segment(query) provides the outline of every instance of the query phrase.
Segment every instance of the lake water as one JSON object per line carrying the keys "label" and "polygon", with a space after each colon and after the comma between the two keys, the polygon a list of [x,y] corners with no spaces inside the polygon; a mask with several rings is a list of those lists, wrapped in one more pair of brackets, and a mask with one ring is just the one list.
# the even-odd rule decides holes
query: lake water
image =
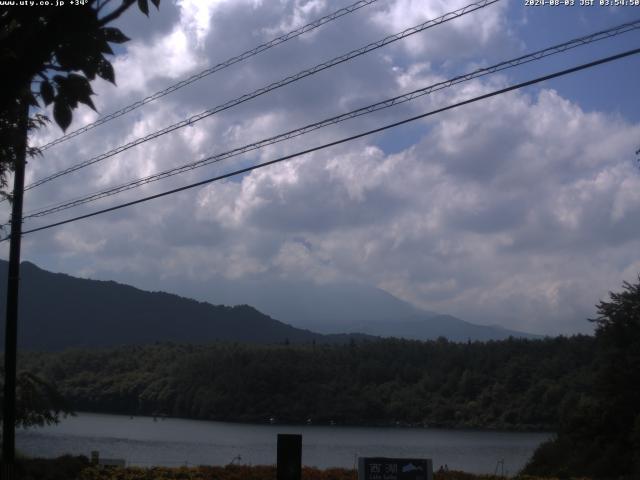
{"label": "lake water", "polygon": [[235,463],[251,465],[275,464],[277,433],[302,433],[303,466],[355,468],[357,456],[378,456],[432,458],[435,470],[446,463],[449,468],[476,473],[494,473],[498,460],[504,460],[504,471],[513,474],[522,468],[537,446],[550,437],[550,433],[526,433],[410,428],[268,425],[240,424],[179,419],[159,419],[87,413],[64,419],[58,425],[17,431],[16,447],[22,453],[44,457],[54,457],[67,453],[89,455],[92,450],[99,451],[101,457],[126,459],[128,465],[148,466],[207,465],[226,465],[236,458]]}

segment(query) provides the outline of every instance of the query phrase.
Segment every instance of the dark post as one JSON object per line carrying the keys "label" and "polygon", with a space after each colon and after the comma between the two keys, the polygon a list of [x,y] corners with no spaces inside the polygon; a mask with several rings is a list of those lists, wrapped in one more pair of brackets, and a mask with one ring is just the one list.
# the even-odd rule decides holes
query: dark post
{"label": "dark post", "polygon": [[24,182],[26,159],[28,108],[27,102],[22,100],[19,108],[20,112],[18,127],[20,131],[20,144],[16,146],[14,172],[14,182],[10,242],[6,312],[4,374],[3,434],[2,441],[2,480],[13,480],[15,467],[15,434],[16,400],[16,367],[17,345],[17,327],[19,288],[20,255]]}
{"label": "dark post", "polygon": [[302,443],[302,435],[296,434],[278,434],[277,439],[277,480],[301,480],[301,465]]}

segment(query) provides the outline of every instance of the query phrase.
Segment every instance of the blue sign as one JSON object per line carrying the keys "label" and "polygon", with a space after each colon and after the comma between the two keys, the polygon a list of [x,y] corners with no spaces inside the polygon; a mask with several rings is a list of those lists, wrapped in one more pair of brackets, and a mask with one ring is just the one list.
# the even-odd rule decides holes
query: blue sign
{"label": "blue sign", "polygon": [[358,480],[433,480],[432,459],[393,458],[377,457],[363,457],[358,459]]}

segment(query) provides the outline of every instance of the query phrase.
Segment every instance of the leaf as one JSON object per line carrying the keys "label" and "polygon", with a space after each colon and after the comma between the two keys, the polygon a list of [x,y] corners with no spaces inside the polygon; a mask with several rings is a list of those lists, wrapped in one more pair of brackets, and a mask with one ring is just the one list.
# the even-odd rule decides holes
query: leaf
{"label": "leaf", "polygon": [[70,88],[72,92],[76,93],[83,96],[86,95],[90,95],[94,93],[92,89],[88,80],[83,76],[74,73],[70,73],[67,78],[66,81],[67,88]]}
{"label": "leaf", "polygon": [[149,12],[148,4],[147,0],[137,0],[138,6],[141,12],[148,16]]}
{"label": "leaf", "polygon": [[71,122],[72,118],[72,111],[70,107],[67,103],[63,97],[57,96],[54,102],[54,106],[53,110],[54,118],[57,124],[61,127],[63,131],[66,131]]}
{"label": "leaf", "polygon": [[50,82],[48,80],[41,82],[40,93],[45,105],[46,106],[50,105],[54,99],[54,90]]}
{"label": "leaf", "polygon": [[84,52],[76,46],[71,44],[64,44],[57,47],[55,51],[56,58],[60,66],[65,70],[78,70],[78,65],[82,63],[84,56]]}
{"label": "leaf", "polygon": [[119,44],[124,43],[130,40],[129,38],[122,33],[119,29],[111,27],[106,27],[102,29],[104,39],[109,42]]}
{"label": "leaf", "polygon": [[90,97],[85,97],[81,98],[78,98],[78,101],[88,106],[95,111],[97,111],[97,110]]}
{"label": "leaf", "polygon": [[81,69],[85,76],[90,80],[94,80],[98,70],[100,59],[103,57],[100,55],[92,55],[88,57],[87,56],[86,61]]}
{"label": "leaf", "polygon": [[109,54],[113,55],[114,53],[112,49],[106,40],[103,40],[103,41],[99,43],[99,52]]}
{"label": "leaf", "polygon": [[156,8],[159,9],[160,0],[151,0],[151,1]]}
{"label": "leaf", "polygon": [[39,106],[38,102],[35,97],[31,92],[29,92],[26,97],[26,98],[28,105],[32,106],[37,107]]}
{"label": "leaf", "polygon": [[49,120],[47,116],[40,113],[37,113],[29,117],[27,127],[28,131],[32,131],[37,129],[46,125]]}
{"label": "leaf", "polygon": [[66,103],[72,110],[77,108],[78,104],[78,99],[73,97],[67,97],[63,99]]}
{"label": "leaf", "polygon": [[[94,105],[90,97],[94,93],[87,78],[77,74],[69,74],[66,81],[65,88],[65,94],[69,100],[76,100],[89,106],[94,110],[96,110]],[[71,106],[75,108],[75,104]]]}
{"label": "leaf", "polygon": [[77,96],[73,92],[72,85],[69,84],[69,78],[59,75],[55,75],[54,79],[57,84],[58,88],[58,94],[54,101],[56,103],[63,102],[68,105],[72,109],[77,107]]}
{"label": "leaf", "polygon": [[106,80],[111,82],[111,83],[115,84],[115,76],[113,68],[110,62],[103,58],[99,62],[97,71],[97,75]]}

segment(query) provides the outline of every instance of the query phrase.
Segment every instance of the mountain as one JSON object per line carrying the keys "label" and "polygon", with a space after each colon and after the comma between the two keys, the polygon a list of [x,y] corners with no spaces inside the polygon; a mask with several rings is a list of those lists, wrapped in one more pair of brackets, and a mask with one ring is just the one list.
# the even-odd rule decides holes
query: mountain
{"label": "mountain", "polygon": [[173,291],[181,291],[217,303],[231,304],[248,303],[271,316],[296,327],[326,334],[339,332],[344,333],[355,332],[384,337],[400,337],[408,339],[427,340],[444,337],[452,341],[485,340],[499,340],[511,337],[522,338],[543,338],[538,336],[497,326],[490,326],[474,324],[450,315],[420,309],[380,289],[352,283],[317,284],[310,282],[271,279],[247,281],[215,280],[208,284],[168,283],[162,284],[161,288]]}
{"label": "mountain", "polygon": [[[535,335],[507,329],[499,326],[487,326],[470,323],[453,316],[420,309],[382,290],[366,286],[349,284],[315,285],[298,283],[288,285],[284,288],[279,288],[274,284],[269,288],[256,289],[259,295],[247,295],[247,301],[258,309],[299,328],[305,328],[322,333],[355,332],[384,337],[399,337],[407,339],[428,340],[444,337],[452,341],[477,340],[481,341],[506,339],[510,337],[523,338],[542,338]],[[286,292],[286,298],[278,294],[278,292]]]}
{"label": "mountain", "polygon": [[[351,284],[316,285],[311,283],[275,281],[254,284],[247,282],[203,284],[199,287],[187,284],[166,286],[173,291],[184,291],[210,300],[215,291],[215,302],[205,302],[158,291],[148,291],[112,281],[89,280],[46,271],[29,262],[23,262],[21,271],[19,344],[22,349],[55,350],[71,347],[102,347],[171,341],[176,342],[205,343],[217,340],[256,343],[281,343],[288,340],[293,343],[344,343],[353,338],[394,337],[423,340],[445,337],[452,341],[483,340],[497,340],[511,337],[532,338],[536,336],[495,326],[475,325],[452,316],[421,310],[379,289]],[[0,261],[0,313],[4,321],[7,261]],[[233,307],[212,303],[242,304]],[[2,341],[4,333],[3,323],[0,333]]]}
{"label": "mountain", "polygon": [[[293,327],[270,317],[247,305],[231,307],[206,303],[161,292],[149,292],[111,281],[88,280],[46,271],[29,262],[23,262],[21,267],[19,348],[34,350],[56,350],[71,347],[104,347],[131,344],[148,344],[168,341],[177,342],[204,343],[218,340],[257,343],[281,343],[286,341],[301,343],[317,341],[323,343],[347,342],[351,338],[347,335],[322,335]],[[0,261],[0,291],[6,292],[8,262]],[[0,296],[0,310],[2,314],[2,327],[0,337],[4,343],[5,293]]]}
{"label": "mountain", "polygon": [[475,341],[502,340],[512,337],[517,338],[544,338],[541,336],[507,329],[500,326],[487,326],[474,324],[446,314],[434,314],[427,312],[394,320],[352,325],[341,331],[348,332],[358,332],[368,335],[383,337],[397,337],[406,339],[427,340],[444,337],[453,342]]}

